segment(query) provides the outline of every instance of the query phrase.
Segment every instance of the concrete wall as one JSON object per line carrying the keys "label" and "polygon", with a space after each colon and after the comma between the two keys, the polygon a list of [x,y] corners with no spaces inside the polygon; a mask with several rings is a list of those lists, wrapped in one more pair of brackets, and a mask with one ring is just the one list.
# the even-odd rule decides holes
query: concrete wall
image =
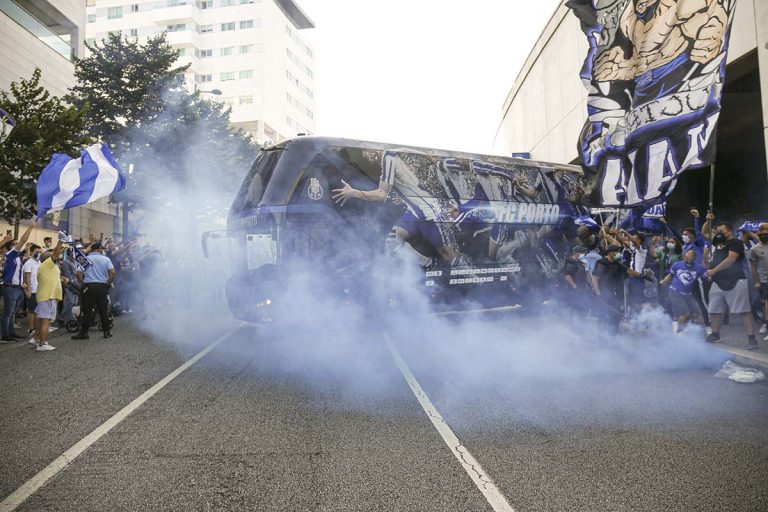
{"label": "concrete wall", "polygon": [[[507,155],[513,152],[530,152],[534,159],[563,163],[571,162],[578,157],[576,145],[580,131],[586,119],[587,93],[579,78],[579,73],[588,49],[588,44],[577,19],[563,3],[556,10],[534,47],[507,98],[502,109],[502,119],[495,143],[496,152]],[[739,0],[734,20],[728,59],[731,63],[756,48],[755,0]],[[757,0],[764,17],[761,24],[764,35],[766,25],[765,12],[768,8],[768,1]],[[760,68],[768,69],[765,54]],[[768,96],[768,87],[764,87],[763,102]],[[763,44],[762,54],[766,52]]]}
{"label": "concrete wall", "polygon": [[[42,70],[42,85],[56,96],[61,96],[74,84],[73,63],[42,42],[34,35],[4,13],[0,11],[0,41],[4,41],[0,46],[0,89],[7,90],[11,82],[30,77],[37,66]],[[59,0],[49,3],[80,28],[85,26],[85,0]],[[82,55],[83,46],[82,37],[77,36],[77,54]],[[81,35],[85,32],[81,30],[76,33]]]}
{"label": "concrete wall", "polygon": [[759,0],[755,6],[755,27],[759,65],[762,99],[763,124],[766,148],[768,149],[768,2]]}

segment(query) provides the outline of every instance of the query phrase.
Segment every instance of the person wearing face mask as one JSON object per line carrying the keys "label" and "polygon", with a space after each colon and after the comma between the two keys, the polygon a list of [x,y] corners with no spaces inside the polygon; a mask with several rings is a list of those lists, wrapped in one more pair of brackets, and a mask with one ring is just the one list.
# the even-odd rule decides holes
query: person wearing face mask
{"label": "person wearing face mask", "polygon": [[748,336],[748,350],[754,350],[758,348],[751,311],[747,281],[744,271],[745,252],[743,243],[733,238],[733,226],[726,222],[721,222],[716,227],[712,241],[714,248],[710,269],[707,273],[708,278],[713,281],[709,299],[709,311],[712,323],[712,333],[707,337],[707,341],[716,343],[720,341],[719,331],[722,324],[722,319],[727,306],[731,315],[741,316],[743,324]]}
{"label": "person wearing face mask", "polygon": [[38,286],[37,273],[40,263],[40,257],[43,249],[38,245],[32,244],[29,250],[30,257],[23,265],[22,269],[24,282],[23,285],[27,306],[27,322],[28,326],[27,337],[32,341],[35,330],[36,320],[35,310],[37,306],[36,294]]}
{"label": "person wearing face mask", "polygon": [[673,264],[668,273],[662,281],[662,285],[671,283],[668,296],[669,305],[676,320],[675,333],[680,332],[691,318],[698,312],[699,308],[692,291],[700,279],[706,277],[707,268],[700,264],[695,263],[696,255],[695,251],[691,250],[685,253],[683,261]]}
{"label": "person wearing face mask", "polygon": [[[755,285],[759,292],[763,307],[763,315],[764,325],[760,328],[760,333],[764,333],[768,332],[768,223],[764,223],[760,225],[757,234],[760,243],[752,248],[749,254],[749,262],[751,271]],[[766,335],[763,341],[768,341],[768,335]]]}
{"label": "person wearing face mask", "polygon": [[565,260],[563,273],[565,284],[565,291],[564,298],[568,304],[577,310],[581,311],[585,309],[585,292],[587,285],[587,275],[585,258],[586,248],[582,246],[575,246],[572,251],[572,254]]}
{"label": "person wearing face mask", "polygon": [[624,282],[627,277],[638,277],[642,275],[623,264],[621,253],[623,247],[613,244],[607,247],[605,257],[597,262],[592,279],[592,287],[605,320],[617,328],[623,316]]}

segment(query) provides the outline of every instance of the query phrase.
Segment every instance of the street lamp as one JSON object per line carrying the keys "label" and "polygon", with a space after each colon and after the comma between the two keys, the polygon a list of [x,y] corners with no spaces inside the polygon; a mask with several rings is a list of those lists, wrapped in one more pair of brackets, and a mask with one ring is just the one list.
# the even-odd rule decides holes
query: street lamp
{"label": "street lamp", "polygon": [[218,89],[213,89],[209,91],[201,90],[196,91],[200,93],[200,94],[204,94],[205,93],[214,95],[219,96],[222,94],[222,91]]}

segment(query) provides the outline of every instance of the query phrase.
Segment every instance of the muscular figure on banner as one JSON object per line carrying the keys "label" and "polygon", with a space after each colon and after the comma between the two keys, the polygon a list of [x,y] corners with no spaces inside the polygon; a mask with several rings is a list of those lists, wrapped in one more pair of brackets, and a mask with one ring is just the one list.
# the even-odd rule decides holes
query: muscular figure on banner
{"label": "muscular figure on banner", "polygon": [[[432,245],[444,263],[453,263],[456,258],[456,252],[451,242],[452,237],[447,228],[447,216],[443,214],[444,208],[440,201],[422,186],[417,175],[398,153],[386,152],[382,158],[382,170],[378,189],[371,191],[356,190],[344,181],[342,188],[333,190],[333,200],[343,206],[350,197],[375,202],[384,202],[392,191],[396,191],[407,207],[407,212],[395,223],[394,230],[401,247],[416,236],[421,236]],[[424,264],[429,260],[424,259]]]}
{"label": "muscular figure on banner", "polygon": [[636,106],[676,91],[683,83],[686,76],[698,65],[706,65],[718,56],[722,50],[723,38],[727,26],[728,16],[720,0],[629,0],[624,6],[619,25],[621,33],[632,45],[631,53],[627,56],[627,48],[621,44],[622,37],[616,37],[613,45],[604,50],[595,60],[594,77],[596,81],[635,80],[636,84],[634,97]]}

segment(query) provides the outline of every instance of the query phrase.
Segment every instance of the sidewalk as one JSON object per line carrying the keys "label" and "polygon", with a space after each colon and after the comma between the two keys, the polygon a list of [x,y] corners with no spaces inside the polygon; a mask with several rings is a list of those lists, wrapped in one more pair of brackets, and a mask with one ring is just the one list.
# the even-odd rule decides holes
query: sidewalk
{"label": "sidewalk", "polygon": [[720,332],[722,343],[712,345],[735,356],[734,361],[738,363],[761,367],[768,369],[768,342],[762,341],[766,334],[757,334],[759,349],[752,351],[747,350],[748,343],[747,338],[740,320],[736,319],[736,321],[722,327]]}

